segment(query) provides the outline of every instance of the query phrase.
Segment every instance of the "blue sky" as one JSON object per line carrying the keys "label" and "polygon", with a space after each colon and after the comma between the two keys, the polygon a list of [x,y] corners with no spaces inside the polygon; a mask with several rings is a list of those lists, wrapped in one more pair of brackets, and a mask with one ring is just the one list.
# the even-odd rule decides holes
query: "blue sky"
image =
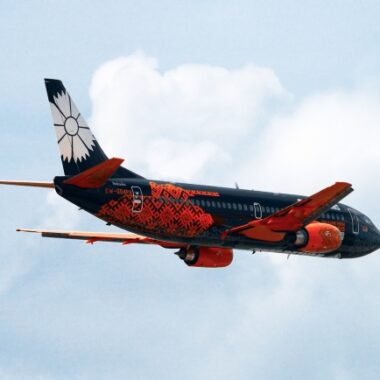
{"label": "blue sky", "polygon": [[[48,180],[62,172],[43,82],[43,77],[61,78],[110,156],[121,155],[132,169],[150,177],[229,185],[237,181],[244,187],[309,194],[336,180],[352,181],[355,191],[345,202],[367,213],[379,227],[380,223],[377,195],[380,182],[376,175],[380,162],[378,150],[379,127],[380,7],[376,1],[301,2],[289,1],[107,1],[57,2],[51,1],[0,2],[0,89],[1,109],[0,170],[2,178]],[[219,379],[325,378],[342,379],[373,378],[379,371],[379,253],[353,261],[323,260],[278,255],[237,252],[232,266],[224,270],[191,270],[162,249],[49,240],[14,233],[17,227],[69,228],[104,231],[109,228],[46,191],[1,187],[0,270],[0,377],[12,379],[119,379],[180,378]],[[167,152],[175,152],[175,161]]]}

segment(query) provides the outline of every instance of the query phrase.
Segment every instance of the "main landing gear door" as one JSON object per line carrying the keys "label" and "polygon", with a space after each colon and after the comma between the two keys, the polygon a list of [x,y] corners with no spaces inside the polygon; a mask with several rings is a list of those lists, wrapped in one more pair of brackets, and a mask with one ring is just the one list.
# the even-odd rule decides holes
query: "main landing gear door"
{"label": "main landing gear door", "polygon": [[133,194],[132,207],[132,212],[137,213],[141,212],[143,208],[143,197],[141,189],[139,186],[131,186],[132,194]]}

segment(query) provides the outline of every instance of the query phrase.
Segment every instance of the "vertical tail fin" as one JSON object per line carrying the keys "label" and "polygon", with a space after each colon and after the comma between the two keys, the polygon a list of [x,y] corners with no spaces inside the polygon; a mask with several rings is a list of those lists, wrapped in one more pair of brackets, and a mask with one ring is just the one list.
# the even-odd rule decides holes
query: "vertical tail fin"
{"label": "vertical tail fin", "polygon": [[[89,127],[70,96],[63,84],[60,80],[50,79],[45,79],[45,83],[58,143],[60,151],[62,163],[65,175],[76,175],[97,165],[108,159],[92,133]],[[113,176],[132,177],[142,178],[142,177],[122,167],[121,166]]]}

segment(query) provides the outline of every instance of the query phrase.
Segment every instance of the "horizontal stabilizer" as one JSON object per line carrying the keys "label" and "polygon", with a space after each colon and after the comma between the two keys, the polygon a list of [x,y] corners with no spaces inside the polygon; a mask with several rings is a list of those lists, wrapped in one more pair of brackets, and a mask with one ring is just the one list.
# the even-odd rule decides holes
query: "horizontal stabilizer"
{"label": "horizontal stabilizer", "polygon": [[1,182],[0,180],[0,184],[7,185],[24,186],[31,187],[50,188],[55,188],[54,183],[46,182],[40,182],[22,181],[18,181],[2,180]]}
{"label": "horizontal stabilizer", "polygon": [[76,175],[65,181],[65,184],[73,185],[82,188],[90,189],[91,188],[97,188],[102,187],[121,165],[124,160],[119,158],[111,158],[99,164]]}

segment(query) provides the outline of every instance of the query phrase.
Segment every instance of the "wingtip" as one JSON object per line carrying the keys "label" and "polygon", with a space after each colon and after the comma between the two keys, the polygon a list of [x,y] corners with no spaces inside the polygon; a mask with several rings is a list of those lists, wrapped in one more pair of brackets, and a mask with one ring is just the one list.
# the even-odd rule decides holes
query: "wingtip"
{"label": "wingtip", "polygon": [[338,181],[332,186],[337,186],[341,187],[342,191],[346,191],[350,192],[354,191],[354,190],[351,183],[348,182]]}
{"label": "wingtip", "polygon": [[110,159],[111,161],[112,159],[112,161],[121,165],[125,160],[126,159],[115,157]]}

